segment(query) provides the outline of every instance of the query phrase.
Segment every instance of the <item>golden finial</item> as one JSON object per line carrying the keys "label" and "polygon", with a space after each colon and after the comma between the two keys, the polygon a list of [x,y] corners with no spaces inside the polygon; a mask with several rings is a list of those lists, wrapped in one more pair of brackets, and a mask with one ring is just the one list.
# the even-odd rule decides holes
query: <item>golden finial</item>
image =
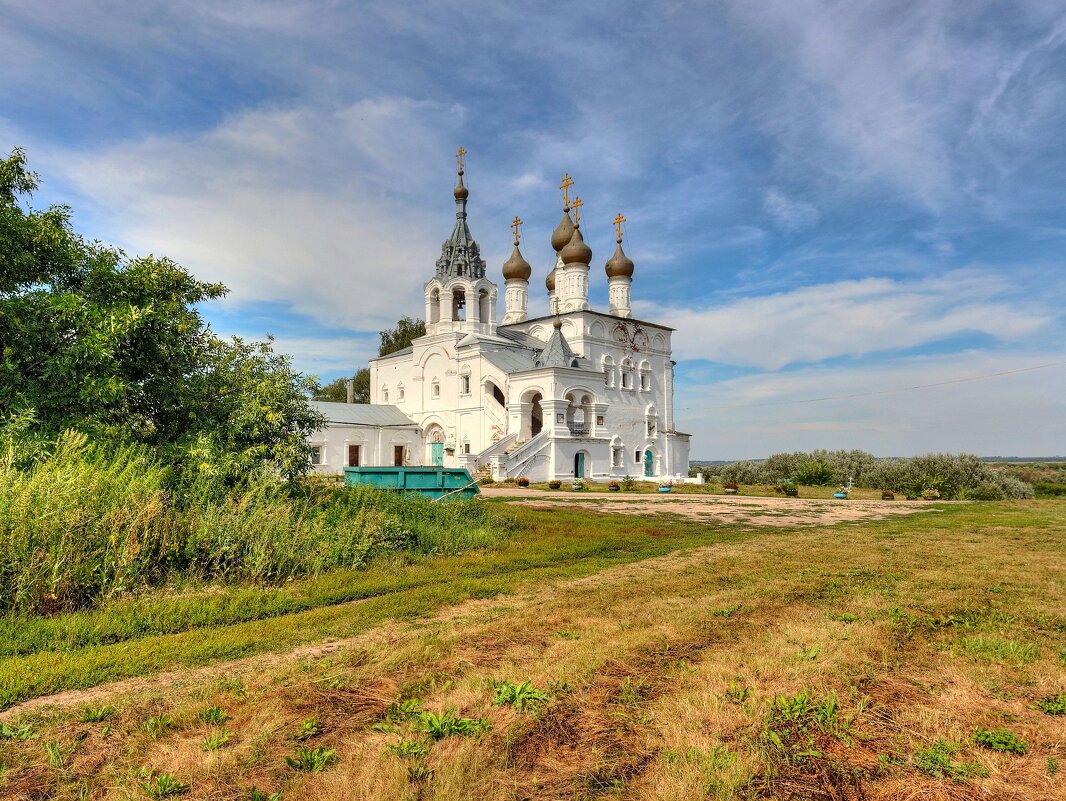
{"label": "golden finial", "polygon": [[574,183],[568,173],[565,173],[561,184],[559,188],[563,191],[564,206],[564,210],[570,209],[569,190]]}
{"label": "golden finial", "polygon": [[628,220],[619,212],[613,221],[616,231],[616,240],[620,245],[622,241],[622,224]]}
{"label": "golden finial", "polygon": [[580,215],[580,208],[583,204],[583,201],[576,195],[571,204],[571,208],[574,214],[574,222],[575,226],[579,225]]}
{"label": "golden finial", "polygon": [[514,232],[514,243],[516,247],[519,245],[520,235],[519,229],[523,222],[520,218],[516,215],[513,221],[510,226]]}
{"label": "golden finial", "polygon": [[460,147],[457,152],[458,172],[461,176],[464,171],[464,158],[467,153],[466,149],[461,146]]}

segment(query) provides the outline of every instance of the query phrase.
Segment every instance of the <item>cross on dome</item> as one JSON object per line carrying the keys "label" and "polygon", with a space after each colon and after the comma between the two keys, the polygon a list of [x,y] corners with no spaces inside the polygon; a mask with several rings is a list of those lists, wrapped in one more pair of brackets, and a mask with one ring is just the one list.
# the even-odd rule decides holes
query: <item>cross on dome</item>
{"label": "cross on dome", "polygon": [[622,231],[622,224],[628,220],[619,212],[613,221],[616,231],[616,241],[620,244],[623,238]]}
{"label": "cross on dome", "polygon": [[564,211],[570,209],[569,190],[572,187],[574,183],[572,177],[567,173],[565,173],[559,188],[562,190],[564,202]]}
{"label": "cross on dome", "polygon": [[520,238],[520,227],[524,222],[516,215],[513,221],[510,226],[514,232],[514,244],[518,246]]}

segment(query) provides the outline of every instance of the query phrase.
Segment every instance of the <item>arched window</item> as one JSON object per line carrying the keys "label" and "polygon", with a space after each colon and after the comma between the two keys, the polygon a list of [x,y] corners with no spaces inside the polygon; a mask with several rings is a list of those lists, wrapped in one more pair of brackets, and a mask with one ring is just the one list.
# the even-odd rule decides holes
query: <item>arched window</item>
{"label": "arched window", "polygon": [[658,432],[657,419],[657,412],[654,405],[649,405],[646,409],[645,415],[646,421],[646,433],[648,438],[652,438],[656,436]]}
{"label": "arched window", "polygon": [[401,382],[397,387],[397,401],[402,401],[405,397],[405,391],[404,387]]}
{"label": "arched window", "polygon": [[632,390],[634,387],[634,368],[632,360],[627,357],[621,362],[621,384],[622,388]]}
{"label": "arched window", "polygon": [[641,391],[651,391],[651,374],[649,361],[645,360],[640,363],[639,370],[639,387]]}
{"label": "arched window", "polygon": [[601,359],[601,366],[605,379],[605,386],[612,389],[615,385],[615,367],[613,357],[606,355]]}
{"label": "arched window", "polygon": [[389,403],[389,392],[387,387],[382,387],[382,403]]}
{"label": "arched window", "polygon": [[440,398],[440,385],[438,379],[434,378],[431,385],[431,396],[434,398]]}
{"label": "arched window", "polygon": [[471,378],[469,369],[465,369],[460,376],[460,395],[467,395],[471,394]]}

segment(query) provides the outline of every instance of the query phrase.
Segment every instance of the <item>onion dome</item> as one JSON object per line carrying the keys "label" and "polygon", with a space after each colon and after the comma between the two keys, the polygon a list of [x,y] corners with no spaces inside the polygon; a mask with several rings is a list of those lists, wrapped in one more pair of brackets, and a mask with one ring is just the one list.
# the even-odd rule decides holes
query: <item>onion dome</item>
{"label": "onion dome", "polygon": [[588,265],[592,257],[592,252],[588,245],[584,242],[579,226],[575,225],[572,237],[569,242],[562,250],[559,254],[564,264],[581,264]]}
{"label": "onion dome", "polygon": [[528,281],[532,271],[530,264],[524,259],[520,252],[518,245],[516,244],[512,254],[508,260],[504,263],[502,271],[503,277],[508,280],[513,279]]}
{"label": "onion dome", "polygon": [[469,191],[465,186],[462,178],[463,174],[463,170],[459,170],[458,175],[458,183],[453,192],[454,197],[458,200],[466,200],[469,195]]}
{"label": "onion dome", "polygon": [[548,291],[550,293],[555,291],[555,274],[556,270],[554,267],[548,274],[545,281],[546,288]]}
{"label": "onion dome", "polygon": [[557,253],[563,249],[571,240],[575,227],[569,213],[569,207],[565,207],[563,217],[551,236],[551,243],[553,248]]}
{"label": "onion dome", "polygon": [[610,259],[606,262],[605,271],[608,278],[621,277],[632,277],[634,270],[634,262],[628,258],[622,249],[621,240],[617,240],[616,250]]}

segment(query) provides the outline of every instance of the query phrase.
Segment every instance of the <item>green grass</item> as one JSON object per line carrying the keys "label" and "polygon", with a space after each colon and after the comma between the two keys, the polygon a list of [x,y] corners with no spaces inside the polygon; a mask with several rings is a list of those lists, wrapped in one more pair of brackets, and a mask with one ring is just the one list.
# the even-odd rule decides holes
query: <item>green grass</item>
{"label": "green grass", "polygon": [[961,646],[963,651],[980,660],[992,663],[1007,663],[1026,664],[1030,663],[1039,657],[1040,651],[1038,646],[1032,643],[1021,642],[994,635],[976,635],[962,639]]}
{"label": "green grass", "polygon": [[[485,598],[542,585],[549,581],[587,576],[609,567],[666,554],[681,549],[786,533],[789,529],[759,530],[739,525],[612,515],[592,516],[580,509],[535,510],[516,506],[510,510],[523,524],[522,530],[494,549],[440,556],[416,555],[379,562],[362,571],[334,571],[277,589],[224,585],[194,594],[157,593],[142,599],[117,602],[95,613],[74,613],[35,623],[19,640],[18,652],[0,661],[0,710],[30,698],[174,668],[194,667],[323,640],[355,636],[385,621],[417,618],[471,598]],[[932,540],[941,532],[991,523],[1006,533],[1013,527],[1054,525],[1062,502],[1037,501],[996,504],[941,506],[939,514],[922,516],[921,527]],[[913,519],[888,519],[875,524],[880,536],[890,538],[913,530]],[[16,620],[8,619],[5,633],[18,631]],[[861,524],[840,524],[844,530],[862,530]]]}
{"label": "green grass", "polygon": [[936,778],[947,778],[959,781],[966,781],[976,777],[987,776],[987,771],[975,762],[956,761],[952,758],[960,751],[959,746],[939,738],[928,747],[917,752],[914,757],[914,764],[921,771]]}

